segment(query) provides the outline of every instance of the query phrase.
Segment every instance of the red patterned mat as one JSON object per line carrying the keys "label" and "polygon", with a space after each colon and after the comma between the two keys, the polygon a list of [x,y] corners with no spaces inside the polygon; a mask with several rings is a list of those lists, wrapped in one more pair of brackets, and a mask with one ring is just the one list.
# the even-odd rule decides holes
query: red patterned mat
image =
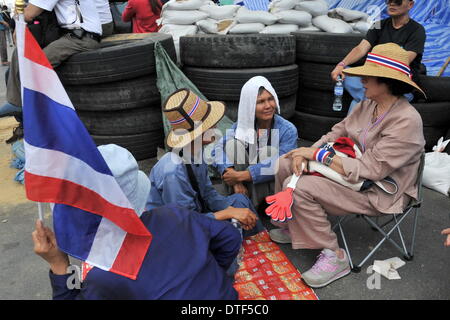
{"label": "red patterned mat", "polygon": [[239,269],[236,274],[234,287],[238,291],[240,300],[318,300],[318,298],[312,289],[302,282],[300,273],[281,250],[278,245],[271,241],[270,237],[267,231],[263,231],[256,235],[245,239],[243,247],[244,251],[242,260],[239,264]]}

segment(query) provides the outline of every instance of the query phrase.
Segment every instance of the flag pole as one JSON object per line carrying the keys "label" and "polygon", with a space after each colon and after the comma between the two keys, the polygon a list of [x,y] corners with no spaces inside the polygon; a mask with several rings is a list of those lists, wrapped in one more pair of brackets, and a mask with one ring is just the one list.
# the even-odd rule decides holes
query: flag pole
{"label": "flag pole", "polygon": [[[23,23],[24,21],[24,17],[25,1],[23,0],[16,0],[15,3],[15,10],[18,15],[18,21]],[[43,221],[43,211],[44,213],[43,204],[39,202],[38,202],[38,210],[39,220]]]}

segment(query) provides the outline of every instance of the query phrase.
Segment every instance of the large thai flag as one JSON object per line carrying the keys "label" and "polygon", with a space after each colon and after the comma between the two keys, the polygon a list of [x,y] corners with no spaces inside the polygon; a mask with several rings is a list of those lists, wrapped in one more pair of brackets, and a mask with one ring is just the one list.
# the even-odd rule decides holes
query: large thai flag
{"label": "large thai flag", "polygon": [[88,132],[78,117],[56,73],[24,22],[17,22],[17,44],[20,75],[22,87],[24,129],[24,140],[26,160],[25,169],[25,186],[28,199],[33,201],[55,203],[53,214],[55,232],[59,248],[69,254],[99,268],[135,279],[151,242],[152,236],[142,222],[118,184]]}

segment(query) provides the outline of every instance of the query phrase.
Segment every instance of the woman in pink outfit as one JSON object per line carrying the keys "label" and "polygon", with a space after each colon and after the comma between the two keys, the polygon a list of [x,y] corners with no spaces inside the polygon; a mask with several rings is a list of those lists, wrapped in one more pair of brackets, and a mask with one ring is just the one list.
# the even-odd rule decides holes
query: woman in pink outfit
{"label": "woman in pink outfit", "polygon": [[155,21],[160,18],[162,3],[160,0],[129,0],[127,5],[122,15],[122,21],[127,22],[132,21],[133,29],[133,33],[141,33],[158,32],[159,27]]}

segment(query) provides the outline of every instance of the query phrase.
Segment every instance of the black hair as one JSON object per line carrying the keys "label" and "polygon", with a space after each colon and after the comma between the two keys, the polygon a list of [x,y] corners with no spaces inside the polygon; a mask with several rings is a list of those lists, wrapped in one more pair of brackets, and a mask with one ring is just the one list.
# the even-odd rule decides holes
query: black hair
{"label": "black hair", "polygon": [[152,12],[156,15],[160,15],[162,7],[160,1],[156,0],[149,0]]}
{"label": "black hair", "polygon": [[388,89],[392,95],[397,96],[403,96],[404,94],[411,93],[414,89],[414,87],[402,81],[394,79],[382,77],[376,77],[378,83],[387,85]]}

